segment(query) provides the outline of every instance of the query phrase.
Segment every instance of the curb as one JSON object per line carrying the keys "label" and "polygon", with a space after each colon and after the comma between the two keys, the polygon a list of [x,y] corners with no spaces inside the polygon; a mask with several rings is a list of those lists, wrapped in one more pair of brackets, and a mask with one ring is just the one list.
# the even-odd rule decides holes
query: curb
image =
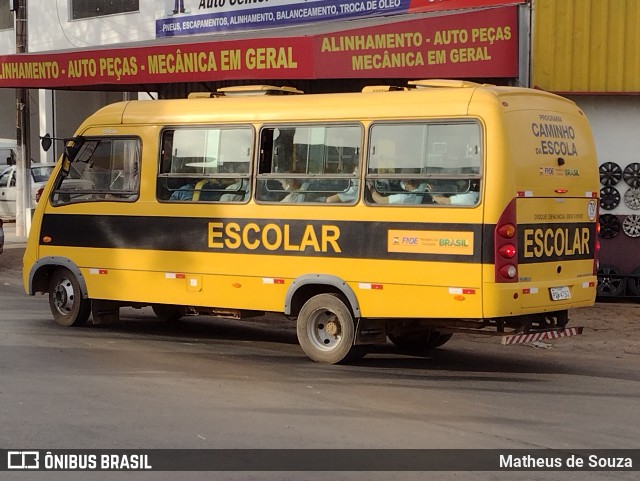
{"label": "curb", "polygon": [[23,251],[26,247],[26,244],[24,243],[9,243],[5,242],[4,247],[5,250],[10,249],[23,249]]}
{"label": "curb", "polygon": [[26,248],[27,240],[27,236],[15,236],[15,218],[2,218],[4,234],[4,249],[21,248]]}

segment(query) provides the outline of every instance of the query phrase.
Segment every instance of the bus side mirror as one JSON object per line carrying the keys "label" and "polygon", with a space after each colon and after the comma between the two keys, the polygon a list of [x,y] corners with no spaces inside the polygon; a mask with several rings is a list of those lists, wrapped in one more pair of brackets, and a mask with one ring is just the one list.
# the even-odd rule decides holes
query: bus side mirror
{"label": "bus side mirror", "polygon": [[45,136],[41,137],[41,144],[42,148],[46,153],[51,148],[52,144],[52,140],[50,135],[49,134],[45,134]]}
{"label": "bus side mirror", "polygon": [[85,138],[81,136],[77,136],[70,139],[66,139],[65,150],[64,149],[65,155],[69,161],[75,161],[76,157],[82,148],[85,142]]}
{"label": "bus side mirror", "polygon": [[77,145],[69,146],[69,145],[65,147],[65,151],[66,157],[70,160],[76,159],[75,158],[78,153],[80,149],[80,146],[75,146]]}
{"label": "bus side mirror", "polygon": [[62,163],[60,175],[63,177],[67,177],[70,171],[71,166],[71,162],[75,157],[79,151],[79,147],[67,145],[65,145],[64,154],[62,157]]}

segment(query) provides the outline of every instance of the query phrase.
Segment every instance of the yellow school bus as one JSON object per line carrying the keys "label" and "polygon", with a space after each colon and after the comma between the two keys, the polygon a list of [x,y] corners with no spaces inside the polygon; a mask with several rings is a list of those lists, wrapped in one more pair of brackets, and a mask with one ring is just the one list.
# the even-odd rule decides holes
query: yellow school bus
{"label": "yellow school bus", "polygon": [[418,80],[401,87],[371,86],[358,93],[304,94],[292,88],[260,86],[233,87],[186,99],[124,102],[106,106],[87,119],[65,144],[65,152],[36,209],[24,258],[24,286],[27,294],[48,293],[53,319],[66,327],[117,319],[120,306],[150,306],[159,318],[169,320],[198,314],[237,318],[267,314],[296,320],[299,343],[309,358],[322,363],[346,362],[364,354],[369,345],[390,342],[409,352],[442,346],[454,333],[485,332],[521,342],[535,335],[560,336],[578,333],[566,327],[569,309],[593,305],[596,293],[598,168],[592,135],[585,114],[570,100],[540,91],[445,80]]}

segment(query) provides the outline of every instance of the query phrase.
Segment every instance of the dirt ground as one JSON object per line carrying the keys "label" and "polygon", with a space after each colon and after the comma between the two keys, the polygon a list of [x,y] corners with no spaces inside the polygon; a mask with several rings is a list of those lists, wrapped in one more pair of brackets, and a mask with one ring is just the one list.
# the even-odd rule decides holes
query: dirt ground
{"label": "dirt ground", "polygon": [[584,326],[583,335],[561,340],[577,350],[590,351],[594,353],[599,352],[619,352],[619,358],[623,355],[634,355],[639,356],[637,360],[640,361],[640,303],[636,302],[628,302],[600,301],[590,308],[578,309],[570,311],[570,317],[569,326]]}

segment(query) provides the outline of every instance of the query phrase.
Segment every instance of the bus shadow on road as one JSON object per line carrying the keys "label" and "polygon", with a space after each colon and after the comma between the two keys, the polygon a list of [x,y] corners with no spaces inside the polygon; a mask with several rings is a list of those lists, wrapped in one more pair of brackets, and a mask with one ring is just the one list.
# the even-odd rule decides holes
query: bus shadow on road
{"label": "bus shadow on road", "polygon": [[[124,312],[119,323],[101,325],[97,328],[119,336],[129,336],[133,335],[164,342],[197,342],[204,345],[225,342],[273,344],[274,349],[258,354],[243,351],[246,347],[238,344],[238,355],[245,358],[260,357],[262,361],[280,364],[284,361],[297,364],[295,355],[299,352],[299,361],[319,369],[325,368],[348,371],[355,369],[371,373],[400,375],[405,370],[410,377],[419,375],[418,371],[467,373],[471,374],[494,373],[503,381],[510,379],[510,374],[549,374],[603,376],[625,379],[636,378],[630,373],[607,368],[583,358],[561,355],[553,349],[536,349],[526,346],[503,346],[491,340],[475,341],[456,336],[445,346],[420,354],[403,352],[390,343],[368,347],[366,356],[347,365],[331,366],[320,365],[308,360],[298,347],[295,325],[295,321],[265,317],[245,320],[231,320],[208,316],[187,316],[183,320],[172,322],[158,320],[150,311],[132,310]],[[454,377],[459,380],[459,373]]]}
{"label": "bus shadow on road", "polygon": [[151,336],[183,342],[197,339],[204,342],[217,340],[236,341],[258,341],[288,344],[297,344],[294,321],[279,321],[270,323],[262,318],[254,318],[242,320],[220,318],[212,316],[187,316],[177,321],[165,321],[157,319],[150,311],[134,309],[127,310],[123,309],[119,322],[95,326],[114,332]]}
{"label": "bus shadow on road", "polygon": [[427,368],[431,370],[448,371],[481,372],[523,373],[567,373],[569,366],[562,366],[554,361],[531,360],[528,356],[519,360],[517,353],[504,354],[495,351],[487,352],[472,352],[458,346],[453,342],[445,347],[434,349],[422,354],[410,353],[403,352],[391,344],[373,347],[361,362],[371,366],[384,368],[421,369]]}
{"label": "bus shadow on road", "polygon": [[[459,373],[466,373],[475,376],[485,373],[498,375],[493,377],[502,381],[512,379],[512,375],[563,375],[597,377],[612,379],[640,381],[640,371],[631,367],[613,366],[605,360],[591,358],[587,352],[579,353],[559,352],[552,349],[536,349],[526,345],[510,346],[488,343],[475,343],[466,339],[455,339],[443,347],[434,349],[421,356],[410,355],[400,352],[392,345],[373,347],[364,359],[358,361],[357,365],[378,369],[394,371],[394,377],[403,370],[412,371],[424,370],[443,373],[455,373],[455,379],[459,379]],[[527,376],[527,380],[536,378]]]}

